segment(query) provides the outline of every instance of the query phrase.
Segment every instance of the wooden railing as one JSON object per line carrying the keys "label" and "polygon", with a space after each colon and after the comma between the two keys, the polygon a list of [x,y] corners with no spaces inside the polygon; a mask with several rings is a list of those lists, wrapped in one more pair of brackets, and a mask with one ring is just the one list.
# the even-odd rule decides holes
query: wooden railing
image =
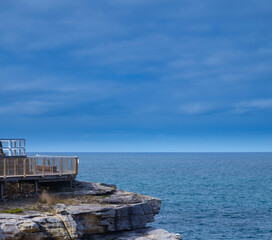
{"label": "wooden railing", "polygon": [[74,156],[28,156],[24,157],[17,158],[19,157],[0,158],[0,177],[6,177],[21,176],[25,177],[30,176],[39,176],[43,177],[49,175],[54,175],[58,176],[67,175],[77,175],[78,171],[78,158]]}

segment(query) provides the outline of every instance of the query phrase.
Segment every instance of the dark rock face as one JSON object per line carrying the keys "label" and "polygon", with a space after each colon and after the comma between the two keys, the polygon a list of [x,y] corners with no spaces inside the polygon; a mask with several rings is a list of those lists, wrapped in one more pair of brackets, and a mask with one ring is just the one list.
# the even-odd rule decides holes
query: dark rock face
{"label": "dark rock face", "polygon": [[[74,196],[92,196],[106,194],[101,197],[102,201],[98,203],[93,203],[72,205],[62,204],[56,204],[53,212],[29,212],[22,215],[16,214],[0,214],[0,239],[23,239],[31,240],[52,239],[138,239],[137,236],[147,236],[140,239],[178,239],[176,235],[172,235],[163,230],[150,229],[144,228],[147,223],[154,221],[154,216],[159,212],[161,205],[161,200],[156,198],[151,197],[119,190],[117,190],[115,186],[83,182],[77,182],[78,185],[75,191],[65,194],[71,194]],[[123,234],[129,238],[122,238]],[[111,234],[118,232],[118,234],[113,235]],[[132,232],[129,231],[143,229]],[[116,238],[119,233],[120,238]],[[157,233],[158,238],[154,238]]]}

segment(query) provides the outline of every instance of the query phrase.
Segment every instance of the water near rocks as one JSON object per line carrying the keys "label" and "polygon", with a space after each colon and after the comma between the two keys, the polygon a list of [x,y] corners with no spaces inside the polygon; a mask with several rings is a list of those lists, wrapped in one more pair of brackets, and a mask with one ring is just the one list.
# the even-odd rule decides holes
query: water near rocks
{"label": "water near rocks", "polygon": [[160,214],[156,216],[156,222],[152,226],[165,229],[171,232],[177,232],[181,234],[184,240],[189,239],[252,239],[250,238],[272,240],[272,153],[72,153],[80,158],[78,179],[87,181],[111,183],[116,184],[119,188],[160,198],[163,202]]}

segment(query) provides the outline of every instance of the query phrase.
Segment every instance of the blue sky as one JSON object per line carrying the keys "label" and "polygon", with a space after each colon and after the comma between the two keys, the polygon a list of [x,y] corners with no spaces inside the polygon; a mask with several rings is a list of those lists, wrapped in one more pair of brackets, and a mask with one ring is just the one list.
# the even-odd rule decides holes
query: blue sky
{"label": "blue sky", "polygon": [[243,151],[272,151],[272,0],[228,0],[223,1],[213,0],[113,0],[88,1],[54,0],[41,1],[27,0],[21,1],[3,0],[0,4],[0,129],[1,137],[26,137],[29,151],[103,151]]}

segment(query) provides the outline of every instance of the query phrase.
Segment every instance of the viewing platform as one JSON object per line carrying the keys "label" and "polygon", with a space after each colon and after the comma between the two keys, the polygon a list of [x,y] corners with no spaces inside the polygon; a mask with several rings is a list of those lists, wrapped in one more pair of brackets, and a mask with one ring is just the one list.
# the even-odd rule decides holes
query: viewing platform
{"label": "viewing platform", "polygon": [[33,156],[27,156],[25,146],[25,139],[0,139],[0,197],[3,198],[3,184],[6,182],[33,182],[35,185],[35,190],[37,193],[37,184],[43,182],[51,182],[68,181],[72,182],[73,179],[75,179],[78,173],[78,157],[74,156],[43,156],[39,155]]}

